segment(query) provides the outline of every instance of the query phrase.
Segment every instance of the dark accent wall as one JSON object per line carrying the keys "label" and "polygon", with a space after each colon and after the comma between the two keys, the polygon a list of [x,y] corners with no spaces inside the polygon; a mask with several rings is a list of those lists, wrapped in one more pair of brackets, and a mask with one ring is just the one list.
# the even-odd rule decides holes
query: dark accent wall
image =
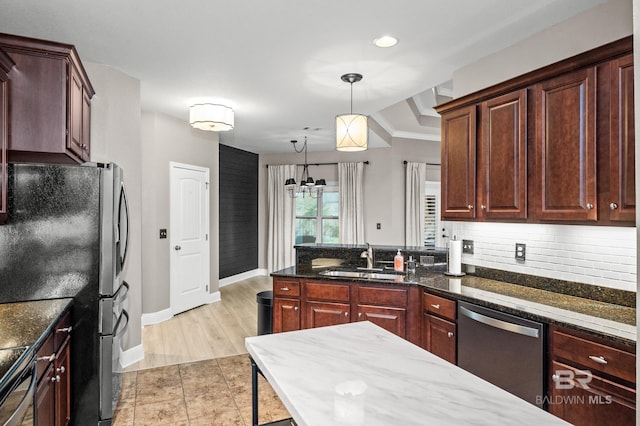
{"label": "dark accent wall", "polygon": [[256,269],[258,265],[258,155],[253,153],[219,144],[219,197],[220,201],[219,210],[219,263],[220,273],[219,278],[224,278]]}

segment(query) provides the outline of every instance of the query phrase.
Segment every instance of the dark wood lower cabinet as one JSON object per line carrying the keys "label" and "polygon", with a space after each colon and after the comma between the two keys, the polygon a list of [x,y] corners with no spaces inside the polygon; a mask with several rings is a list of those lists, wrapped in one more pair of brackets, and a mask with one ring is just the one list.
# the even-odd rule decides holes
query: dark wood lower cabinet
{"label": "dark wood lower cabinet", "polygon": [[406,326],[407,322],[407,310],[404,308],[363,305],[358,305],[357,321],[369,321],[403,338],[407,338]]}
{"label": "dark wood lower cabinet", "polygon": [[58,352],[54,363],[55,383],[56,420],[55,426],[68,426],[71,416],[71,364],[70,337],[67,337]]}
{"label": "dark wood lower cabinet", "polygon": [[430,314],[424,313],[423,347],[430,352],[454,364],[457,364],[456,323],[439,318]]}
{"label": "dark wood lower cabinet", "polygon": [[304,328],[311,328],[334,325],[342,324],[351,322],[350,313],[350,305],[346,303],[322,302],[314,301],[308,301],[306,304],[306,320]]}
{"label": "dark wood lower cabinet", "polygon": [[279,298],[275,297],[273,305],[273,331],[274,333],[298,330],[301,328],[300,304],[300,300],[294,299]]}
{"label": "dark wood lower cabinet", "polygon": [[55,425],[55,377],[53,364],[49,364],[36,389],[35,408],[36,415],[35,424],[39,426],[50,426]]}

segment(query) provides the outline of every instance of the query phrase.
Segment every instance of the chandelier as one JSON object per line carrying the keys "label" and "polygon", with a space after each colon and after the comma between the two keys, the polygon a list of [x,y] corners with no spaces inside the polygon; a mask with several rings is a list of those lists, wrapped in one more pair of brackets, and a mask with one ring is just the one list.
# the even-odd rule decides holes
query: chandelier
{"label": "chandelier", "polygon": [[309,175],[307,157],[307,137],[305,136],[304,144],[300,150],[296,149],[297,140],[292,140],[291,142],[296,153],[302,153],[304,150],[304,161],[302,174],[299,186],[294,178],[288,178],[285,182],[285,187],[290,197],[295,198],[299,196],[305,197],[306,196],[313,198],[317,198],[321,195],[326,184],[325,179],[319,179],[316,181]]}

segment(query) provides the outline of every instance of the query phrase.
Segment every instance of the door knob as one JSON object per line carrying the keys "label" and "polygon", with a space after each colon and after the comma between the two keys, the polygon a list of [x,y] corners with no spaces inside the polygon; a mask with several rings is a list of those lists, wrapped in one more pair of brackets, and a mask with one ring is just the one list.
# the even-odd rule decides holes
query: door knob
{"label": "door knob", "polygon": [[177,251],[181,250],[181,246],[177,245],[173,248]]}

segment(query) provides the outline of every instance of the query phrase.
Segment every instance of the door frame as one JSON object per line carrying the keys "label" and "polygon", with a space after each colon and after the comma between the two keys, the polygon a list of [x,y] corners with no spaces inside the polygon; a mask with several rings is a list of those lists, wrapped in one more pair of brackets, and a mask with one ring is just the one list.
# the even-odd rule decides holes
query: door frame
{"label": "door frame", "polygon": [[211,294],[211,260],[210,256],[211,250],[210,246],[211,242],[210,223],[210,168],[170,161],[169,164],[169,226],[169,247],[168,245],[170,264],[169,284],[170,296],[170,303],[169,307],[172,316],[178,314],[175,312],[176,302],[176,294],[177,288],[175,284],[174,273],[176,266],[176,261],[173,255],[173,236],[178,234],[172,231],[178,228],[177,219],[177,214],[178,202],[173,202],[176,195],[174,188],[176,169],[185,169],[205,173],[206,186],[204,208],[204,212],[206,219],[206,233],[208,237],[205,252],[208,268],[208,282],[206,286],[204,303],[207,304],[215,301],[214,295]]}

